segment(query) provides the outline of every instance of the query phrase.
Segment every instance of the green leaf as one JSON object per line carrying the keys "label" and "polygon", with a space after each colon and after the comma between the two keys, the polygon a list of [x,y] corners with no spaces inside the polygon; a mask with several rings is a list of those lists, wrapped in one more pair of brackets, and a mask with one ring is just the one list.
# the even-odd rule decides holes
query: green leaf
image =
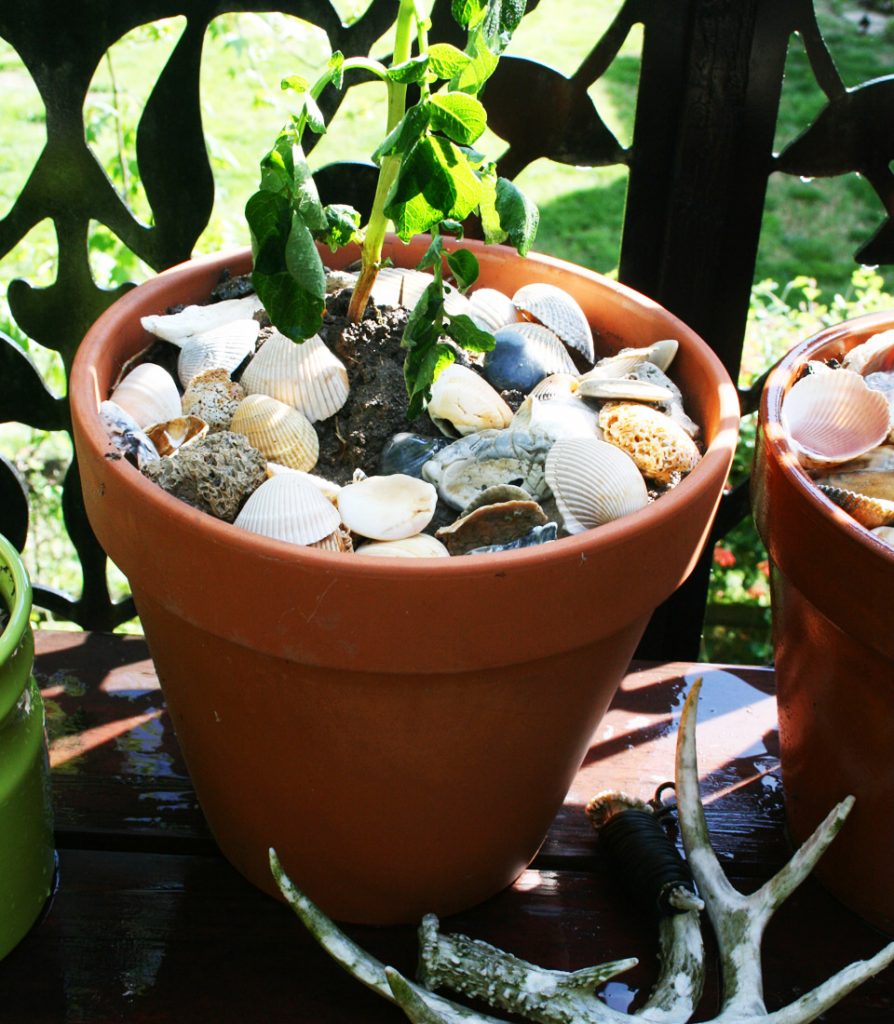
{"label": "green leaf", "polygon": [[310,87],[309,81],[300,75],[294,75],[281,79],[281,90],[291,90],[299,94],[306,92]]}
{"label": "green leaf", "polygon": [[440,265],[443,257],[443,238],[439,233],[433,236],[431,243],[422,259],[417,265],[416,270],[424,270],[431,267],[432,268]]}
{"label": "green leaf", "polygon": [[319,135],[325,134],[326,130],[325,119],[318,105],[309,92],[307,93],[304,102],[304,114],[306,118],[306,122],[313,132]]}
{"label": "green leaf", "polygon": [[503,242],[508,237],[507,232],[501,225],[499,215],[496,208],[496,186],[497,176],[493,165],[490,165],[484,172],[479,174],[482,189],[479,204],[479,214],[486,244],[495,244]]}
{"label": "green leaf", "polygon": [[510,41],[511,37],[524,15],[526,6],[526,0],[487,0],[487,10],[483,23],[484,36],[489,48],[494,52],[498,54],[502,53]]}
{"label": "green leaf", "polygon": [[323,307],[325,300],[325,272],[312,234],[297,212],[294,212],[285,250],[285,260],[286,268],[302,290],[306,292],[318,300],[318,309]]}
{"label": "green leaf", "polygon": [[460,241],[464,236],[464,227],[462,223],[456,220],[450,218],[446,218],[441,222],[440,229],[442,234],[451,235]]}
{"label": "green leaf", "polygon": [[453,275],[459,289],[464,292],[477,280],[480,270],[478,260],[471,251],[463,249],[459,249],[447,254],[447,263]]}
{"label": "green leaf", "polygon": [[445,94],[435,94],[431,99],[431,116],[430,121],[432,129],[440,131],[460,144],[469,145],[479,138],[487,126],[487,116],[483,104],[474,97],[462,92],[449,92]]}
{"label": "green leaf", "polygon": [[447,322],[441,330],[468,351],[479,352],[491,351],[495,345],[495,339],[493,335],[477,327],[470,317],[464,314],[448,317]]}
{"label": "green leaf", "polygon": [[245,212],[251,235],[253,252],[256,266],[261,252],[266,251],[269,246],[279,246],[280,250],[284,251],[291,223],[291,207],[287,197],[270,191],[259,190],[247,202]]}
{"label": "green leaf", "polygon": [[431,398],[431,386],[443,370],[455,361],[455,353],[450,347],[442,343],[437,343],[419,354],[418,359],[412,361],[409,355],[406,360],[404,369],[409,399],[407,415],[409,419],[414,419],[422,412]]}
{"label": "green leaf", "polygon": [[292,197],[294,206],[309,229],[314,230],[325,230],[327,222],[315,183],[309,166],[304,156],[301,146],[296,144],[292,150],[293,175],[292,186]]}
{"label": "green leaf", "polygon": [[464,28],[473,27],[479,23],[486,13],[486,0],[452,0],[451,10],[454,20]]}
{"label": "green leaf", "polygon": [[378,165],[385,156],[396,155],[401,155],[409,151],[412,147],[422,136],[428,127],[430,114],[430,104],[426,102],[421,102],[409,108],[404,116],[386,137],[376,151],[372,154],[372,158]]}
{"label": "green leaf", "polygon": [[472,59],[469,63],[451,82],[450,90],[475,94],[479,93],[488,79],[492,75],[498,64],[499,56],[489,48],[484,32],[478,28],[471,36],[467,51]]}
{"label": "green leaf", "polygon": [[459,74],[471,61],[471,57],[451,44],[443,43],[437,43],[430,46],[428,51],[429,63],[429,70],[435,74],[438,79],[450,79]]}
{"label": "green leaf", "polygon": [[273,192],[291,192],[294,173],[293,149],[296,145],[296,134],[292,128],[286,128],[280,132],[272,148],[260,161],[261,178],[260,185],[261,189]]}
{"label": "green leaf", "polygon": [[427,54],[422,54],[392,67],[388,69],[386,73],[389,80],[402,84],[419,83],[424,79],[428,68],[429,58]]}
{"label": "green leaf", "polygon": [[327,222],[327,229],[322,232],[314,232],[315,236],[334,252],[339,248],[358,240],[357,235],[361,222],[361,215],[352,207],[342,204],[331,204],[324,207],[324,212]]}
{"label": "green leaf", "polygon": [[343,83],[343,67],[345,59],[344,55],[341,51],[337,50],[332,53],[328,62],[327,67],[331,74],[330,80],[337,90],[341,90]]}
{"label": "green leaf", "polygon": [[539,210],[509,179],[497,178],[495,205],[502,229],[506,232],[510,241],[522,256],[527,254],[535,238],[539,221]]}
{"label": "green leaf", "polygon": [[272,322],[283,334],[294,340],[301,340],[311,337],[318,332],[322,324],[323,304],[316,301],[316,297],[305,291],[286,270],[273,274],[263,274],[256,270],[252,273],[252,283]]}
{"label": "green leaf", "polygon": [[423,292],[408,319],[401,341],[401,346],[411,350],[431,344],[439,338],[443,316],[443,292],[437,281],[433,279]]}

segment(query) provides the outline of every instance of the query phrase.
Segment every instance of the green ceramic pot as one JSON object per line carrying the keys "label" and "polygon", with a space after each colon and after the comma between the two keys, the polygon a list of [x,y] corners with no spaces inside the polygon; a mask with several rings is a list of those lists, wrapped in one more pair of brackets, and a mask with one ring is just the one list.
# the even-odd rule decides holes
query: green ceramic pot
{"label": "green ceramic pot", "polygon": [[43,703],[32,673],[34,646],[29,622],[32,594],[29,579],[14,547],[0,535],[0,600],[10,616],[0,636],[0,960],[16,946],[38,917],[52,890],[55,858]]}

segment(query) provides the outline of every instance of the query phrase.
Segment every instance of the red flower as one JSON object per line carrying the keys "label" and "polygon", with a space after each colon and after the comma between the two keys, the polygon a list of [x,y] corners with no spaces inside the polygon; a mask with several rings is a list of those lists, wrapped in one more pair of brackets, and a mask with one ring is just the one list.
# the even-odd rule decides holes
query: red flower
{"label": "red flower", "polygon": [[736,564],[736,558],[731,550],[719,544],[714,547],[713,558],[714,563],[724,568],[728,568]]}
{"label": "red flower", "polygon": [[764,560],[757,563],[757,568],[760,573],[768,579],[770,575],[770,569],[768,560]]}

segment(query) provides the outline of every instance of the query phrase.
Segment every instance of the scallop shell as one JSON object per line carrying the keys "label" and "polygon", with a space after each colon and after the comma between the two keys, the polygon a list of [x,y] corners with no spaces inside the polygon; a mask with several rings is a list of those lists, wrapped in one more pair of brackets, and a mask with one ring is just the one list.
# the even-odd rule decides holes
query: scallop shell
{"label": "scallop shell", "polygon": [[451,524],[436,531],[435,536],[445,543],[451,556],[465,554],[476,548],[505,545],[522,537],[538,526],[546,525],[547,518],[538,503],[530,499],[522,500],[515,499],[509,501],[480,505],[457,519]]}
{"label": "scallop shell", "polygon": [[822,484],[818,488],[823,494],[849,514],[859,523],[865,527],[872,529],[879,527],[894,525],[894,501],[889,501]]}
{"label": "scallop shell", "polygon": [[317,488],[333,505],[337,504],[337,498],[342,486],[315,474],[295,469],[269,460],[266,465],[266,472],[268,477],[284,474],[296,475],[308,484]]}
{"label": "scallop shell", "polygon": [[145,330],[162,339],[181,347],[188,338],[221,327],[234,321],[250,319],[263,306],[257,295],[252,294],[243,298],[231,299],[205,305],[189,305],[176,314],[154,315],[141,318],[141,323]]}
{"label": "scallop shell", "polygon": [[781,424],[804,465],[812,466],[849,461],[882,443],[891,428],[891,411],[884,393],[870,388],[859,374],[850,370],[840,369],[831,373],[806,375],[790,388],[783,401],[781,416]]}
{"label": "scallop shell", "polygon": [[349,391],[348,376],[345,366],[330,350],[317,334],[302,343],[295,343],[279,332],[275,331],[267,339],[243,372],[240,382],[249,394],[264,394],[297,408],[312,422],[327,419],[341,409],[347,399]]}
{"label": "scallop shell", "polygon": [[512,419],[513,412],[496,390],[474,371],[454,363],[444,369],[433,384],[427,410],[432,422],[447,436],[455,435],[464,436],[487,429],[498,429],[508,426]]}
{"label": "scallop shell", "polygon": [[642,347],[625,347],[615,354],[602,359],[591,369],[581,376],[581,380],[625,377],[631,374],[639,375],[638,370],[642,364],[651,364],[663,373],[669,368],[679,348],[679,343],[673,339],[663,339]]}
{"label": "scallop shell", "polygon": [[131,370],[113,390],[109,399],[128,413],[141,428],[177,417],[181,414],[180,394],[174,379],[166,370],[154,363],[143,363]]}
{"label": "scallop shell", "polygon": [[448,557],[450,553],[445,545],[435,538],[427,534],[421,533],[410,537],[391,541],[373,541],[362,545],[356,548],[355,554],[370,557]]}
{"label": "scallop shell", "polygon": [[287,473],[269,477],[248,499],[236,518],[234,525],[250,532],[299,545],[312,545],[330,537],[340,526],[339,512],[318,489],[297,475]]}
{"label": "scallop shell", "polygon": [[545,473],[567,532],[573,534],[602,525],[645,507],[649,500],[644,480],[633,460],[619,448],[596,438],[578,438],[558,441],[547,455]]}
{"label": "scallop shell", "polygon": [[251,445],[258,449],[267,460],[292,468],[309,472],[316,463],[319,452],[319,441],[315,430],[305,416],[296,409],[268,396],[249,395],[240,404],[233,418],[230,429],[245,436]]}
{"label": "scallop shell", "polygon": [[249,319],[234,321],[186,339],[181,349],[177,366],[178,375],[183,386],[187,387],[198,373],[212,369],[224,369],[230,374],[253,352],[260,328],[259,321]]}
{"label": "scallop shell", "polygon": [[232,380],[226,370],[220,368],[204,371],[194,377],[184,392],[181,402],[184,415],[196,415],[208,424],[209,433],[228,429],[239,403],[245,396],[245,392],[239,383]]}
{"label": "scallop shell", "polygon": [[644,403],[607,403],[600,411],[599,423],[606,441],[618,447],[631,457],[643,475],[661,485],[672,486],[680,477],[693,469],[700,459],[698,447],[686,431],[667,415]]}
{"label": "scallop shell", "polygon": [[[425,290],[434,280],[433,275],[413,269],[392,267],[387,267],[379,270],[370,295],[376,304],[382,306],[402,306],[411,310],[415,307]],[[469,310],[469,300],[453,286],[444,281],[445,310],[449,315],[467,314]]]}
{"label": "scallop shell", "polygon": [[342,553],[353,553],[353,544],[350,532],[342,526],[339,526],[333,533],[319,541],[307,546],[317,549]]}
{"label": "scallop shell", "polygon": [[842,362],[842,367],[865,376],[872,373],[894,370],[894,329],[890,329],[872,336],[864,342],[850,350],[845,356]]}
{"label": "scallop shell", "polygon": [[495,347],[485,355],[483,372],[486,379],[495,387],[501,390],[513,389],[527,393],[548,375],[561,373],[576,374],[576,368],[567,350],[554,332],[540,324],[528,322],[506,325],[495,332]]}
{"label": "scallop shell", "polygon": [[592,332],[585,314],[577,301],[568,293],[556,286],[544,283],[535,283],[524,286],[515,293],[512,300],[525,319],[532,319],[552,330],[565,343],[583,354],[590,364],[594,361],[594,352]]}
{"label": "scallop shell", "polygon": [[579,386],[580,397],[605,401],[624,400],[654,403],[664,403],[673,400],[673,392],[665,387],[647,380],[642,380],[632,376],[617,378],[612,377],[581,379]]}
{"label": "scallop shell", "polygon": [[374,540],[395,540],[409,537],[421,532],[433,517],[437,502],[437,492],[430,483],[402,474],[366,477],[343,487],[338,496],[338,508],[344,524],[355,533]]}
{"label": "scallop shell", "polygon": [[495,289],[483,287],[478,289],[470,295],[470,301],[469,316],[480,329],[493,333],[504,327],[517,322],[520,318],[515,304],[509,296]]}
{"label": "scallop shell", "polygon": [[541,381],[529,392],[529,396],[545,402],[557,400],[568,399],[574,397],[579,389],[579,383],[576,373],[559,373],[548,376]]}
{"label": "scallop shell", "polygon": [[177,417],[170,420],[147,427],[146,432],[160,456],[171,456],[184,446],[205,436],[208,432],[208,426],[203,420],[196,416],[189,415]]}

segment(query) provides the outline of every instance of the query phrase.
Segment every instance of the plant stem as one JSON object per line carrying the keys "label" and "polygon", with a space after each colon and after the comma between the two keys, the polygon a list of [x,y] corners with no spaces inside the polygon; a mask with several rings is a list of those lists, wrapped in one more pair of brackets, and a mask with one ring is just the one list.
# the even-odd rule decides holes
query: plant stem
{"label": "plant stem", "polygon": [[[350,302],[348,316],[352,322],[360,322],[380,266],[382,248],[389,221],[384,212],[385,202],[399,171],[401,158],[398,154],[384,157],[381,165],[373,205],[364,238],[361,256],[361,271]],[[413,30],[416,24],[416,9],[415,0],[401,0],[396,23],[393,64],[401,64],[412,56]],[[393,130],[404,116],[406,105],[406,85],[388,80],[387,134]]]}

